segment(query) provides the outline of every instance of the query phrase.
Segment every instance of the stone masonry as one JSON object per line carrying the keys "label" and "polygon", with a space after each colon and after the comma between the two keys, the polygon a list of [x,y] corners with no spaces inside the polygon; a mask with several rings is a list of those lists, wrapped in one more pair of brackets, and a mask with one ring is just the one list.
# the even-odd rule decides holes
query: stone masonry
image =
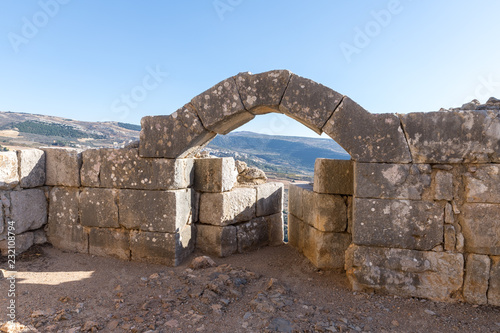
{"label": "stone masonry", "polygon": [[301,252],[317,267],[323,269],[332,269],[343,270],[345,263],[345,252],[352,240],[350,226],[352,219],[349,213],[352,204],[353,184],[352,161],[317,159],[315,165],[315,179],[314,186],[308,185],[290,185],[289,192],[289,217],[288,221],[289,243]]}
{"label": "stone masonry", "polygon": [[104,256],[112,256],[123,259],[165,264],[173,266],[179,264],[194,248],[196,230],[193,219],[193,210],[192,201],[197,197],[192,187],[194,179],[194,159],[175,160],[167,159],[149,159],[140,157],[136,148],[125,149],[92,149],[76,154],[70,149],[60,149],[55,153],[50,149],[45,149],[47,153],[47,174],[53,165],[57,165],[59,170],[51,182],[49,206],[47,235],[49,240],[54,246],[62,249]]}
{"label": "stone masonry", "polygon": [[[199,176],[195,182],[195,190],[201,191],[199,206],[199,220],[197,226],[197,237],[196,246],[204,252],[223,257],[237,252],[242,253],[267,245],[281,245],[283,241],[283,183],[268,183],[257,185],[242,185],[237,182],[238,171],[233,158],[205,158],[195,160],[195,175]],[[203,182],[199,182],[202,178]]]}
{"label": "stone masonry", "polygon": [[44,227],[47,222],[48,203],[47,199],[48,189],[45,185],[46,181],[45,164],[45,151],[37,149],[22,149],[17,151],[0,152],[0,248],[2,255],[17,254],[26,250],[35,244],[41,244],[46,242]]}
{"label": "stone masonry", "polygon": [[[351,156],[351,161],[317,159],[313,185],[290,186],[288,242],[320,269],[344,269],[353,290],[382,292],[396,295],[500,306],[500,111],[500,101],[492,97],[485,105],[474,101],[459,108],[426,113],[392,114],[371,114],[348,97],[320,84],[285,70],[275,70],[258,74],[240,73],[221,82],[197,96],[170,116],[143,117],[139,148],[78,150],[58,148],[30,149],[0,153],[0,247],[4,256],[9,252],[9,232],[16,234],[15,248],[18,253],[47,239],[53,246],[67,250],[126,259],[177,265],[196,247],[205,252],[220,256],[244,252],[266,245],[279,245],[283,242],[282,184],[266,183],[266,176],[228,158],[193,158],[216,134],[226,134],[261,114],[276,112],[289,116],[320,134],[325,133],[338,142]],[[252,182],[252,175],[259,175],[258,181]]]}
{"label": "stone masonry", "polygon": [[[110,256],[128,260],[144,261],[176,266],[195,249],[196,240],[198,247],[212,254],[227,255],[237,252],[245,252],[269,245],[279,245],[283,243],[283,185],[278,183],[252,184],[239,185],[237,181],[238,173],[233,158],[180,159],[148,158],[140,157],[137,149],[93,149],[82,151],[70,148],[44,148],[43,150],[31,149],[0,153],[1,171],[0,247],[3,255],[7,255],[14,242],[9,240],[9,230],[15,233],[15,249],[19,254],[31,246],[48,241],[55,247],[65,250],[102,256]],[[226,242],[233,244],[234,248],[225,247]],[[228,237],[226,230],[230,230],[232,237]]]}

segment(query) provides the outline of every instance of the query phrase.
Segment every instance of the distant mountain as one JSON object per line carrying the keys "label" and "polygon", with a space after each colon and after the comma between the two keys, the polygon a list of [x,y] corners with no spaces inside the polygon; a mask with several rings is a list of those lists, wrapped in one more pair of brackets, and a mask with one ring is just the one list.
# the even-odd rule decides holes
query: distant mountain
{"label": "distant mountain", "polygon": [[223,156],[232,156],[238,159],[243,160],[252,165],[259,167],[268,172],[272,172],[286,174],[296,174],[313,175],[315,158],[344,159],[348,159],[351,157],[334,140],[325,138],[313,138],[286,136],[276,136],[253,133],[254,132],[234,132],[224,136],[219,135],[210,142],[206,149],[210,151],[212,155]]}
{"label": "distant mountain", "polygon": [[[332,139],[264,135],[251,132],[233,132],[227,135],[219,135],[213,139],[206,148],[212,155],[221,156],[230,156],[246,162],[251,166],[259,167],[268,173],[281,177],[299,179],[304,175],[307,180],[313,174],[315,158],[349,159],[349,155],[337,144]],[[115,147],[120,147],[139,139],[140,125],[117,122],[87,122],[58,117],[26,113],[0,112],[0,149],[4,146],[27,146],[31,147],[50,146],[64,146],[84,148]]]}

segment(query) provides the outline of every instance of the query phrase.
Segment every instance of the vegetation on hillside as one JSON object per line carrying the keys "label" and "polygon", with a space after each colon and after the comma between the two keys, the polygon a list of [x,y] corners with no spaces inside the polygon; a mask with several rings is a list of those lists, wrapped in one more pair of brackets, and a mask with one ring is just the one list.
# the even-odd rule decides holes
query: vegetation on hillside
{"label": "vegetation on hillside", "polygon": [[84,138],[103,139],[107,137],[99,134],[91,133],[87,133],[76,129],[70,126],[62,124],[54,123],[48,123],[36,121],[23,121],[25,122],[16,123],[11,125],[11,128],[17,128],[19,132],[26,133],[48,136],[55,136],[67,138]]}
{"label": "vegetation on hillside", "polygon": [[333,140],[320,138],[316,139],[312,138],[308,138],[272,136],[246,132],[235,132],[227,135],[215,137],[209,144],[207,148],[215,149],[221,151],[234,152],[244,156],[235,158],[247,162],[248,165],[257,167],[267,172],[275,173],[279,176],[284,176],[287,178],[295,178],[292,174],[311,174],[314,170],[314,163],[317,158],[342,159],[348,159],[351,157]]}
{"label": "vegetation on hillside", "polygon": [[140,131],[142,126],[138,125],[127,123],[118,122],[117,125],[120,127],[127,129],[136,131]]}

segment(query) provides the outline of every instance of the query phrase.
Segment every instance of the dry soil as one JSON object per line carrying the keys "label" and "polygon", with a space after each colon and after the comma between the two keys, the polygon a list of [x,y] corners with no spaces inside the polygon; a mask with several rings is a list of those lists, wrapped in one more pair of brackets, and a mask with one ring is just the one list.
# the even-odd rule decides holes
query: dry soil
{"label": "dry soil", "polygon": [[459,303],[441,303],[420,299],[350,292],[347,279],[341,273],[316,270],[301,254],[289,246],[269,247],[248,254],[234,255],[228,258],[214,258],[216,267],[189,269],[190,261],[201,254],[195,253],[182,265],[176,268],[64,252],[47,245],[34,247],[17,259],[16,312],[17,328],[6,325],[8,280],[2,278],[0,284],[0,311],[3,331],[25,332],[268,332],[500,332],[500,308]]}

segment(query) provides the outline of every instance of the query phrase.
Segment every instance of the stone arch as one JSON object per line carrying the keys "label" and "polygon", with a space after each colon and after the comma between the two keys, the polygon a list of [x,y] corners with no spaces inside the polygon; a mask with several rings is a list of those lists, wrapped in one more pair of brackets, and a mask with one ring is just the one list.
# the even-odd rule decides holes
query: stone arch
{"label": "stone arch", "polygon": [[[319,134],[326,133],[349,153],[353,161],[351,203],[348,213],[353,223],[346,230],[352,237],[338,240],[334,231],[321,239],[317,233],[307,239],[318,240],[318,244],[343,244],[319,252],[344,257],[346,274],[354,291],[378,290],[392,294],[421,297],[437,300],[463,299],[471,303],[500,305],[500,289],[494,278],[498,277],[500,248],[500,225],[496,217],[500,214],[500,172],[500,101],[492,97],[484,106],[473,102],[456,109],[428,113],[390,114],[371,114],[348,97],[318,83],[283,70],[277,70],[258,74],[240,73],[221,82],[194,98],[171,116],[143,117],[139,154],[147,160],[152,158],[183,159],[192,156],[218,134],[226,134],[261,114],[272,112],[282,113],[302,123]],[[296,200],[309,210],[323,191],[297,188]],[[315,173],[315,185],[320,186],[316,179],[331,180],[341,167],[324,165],[322,176]],[[303,220],[297,232],[304,235]],[[317,216],[327,216],[321,212]]]}
{"label": "stone arch", "polygon": [[348,97],[337,92],[321,84],[294,74],[287,70],[274,70],[258,74],[252,74],[248,72],[240,73],[221,82],[195,97],[180,109],[168,116],[146,116],[141,120],[140,151],[141,157],[186,158],[192,156],[206,145],[218,134],[226,134],[251,120],[257,115],[274,112],[284,114],[298,121],[319,134],[325,133],[342,146],[351,156],[354,161],[365,162],[388,162],[407,163],[411,162],[410,151],[404,135],[399,117],[394,114],[371,114]]}

